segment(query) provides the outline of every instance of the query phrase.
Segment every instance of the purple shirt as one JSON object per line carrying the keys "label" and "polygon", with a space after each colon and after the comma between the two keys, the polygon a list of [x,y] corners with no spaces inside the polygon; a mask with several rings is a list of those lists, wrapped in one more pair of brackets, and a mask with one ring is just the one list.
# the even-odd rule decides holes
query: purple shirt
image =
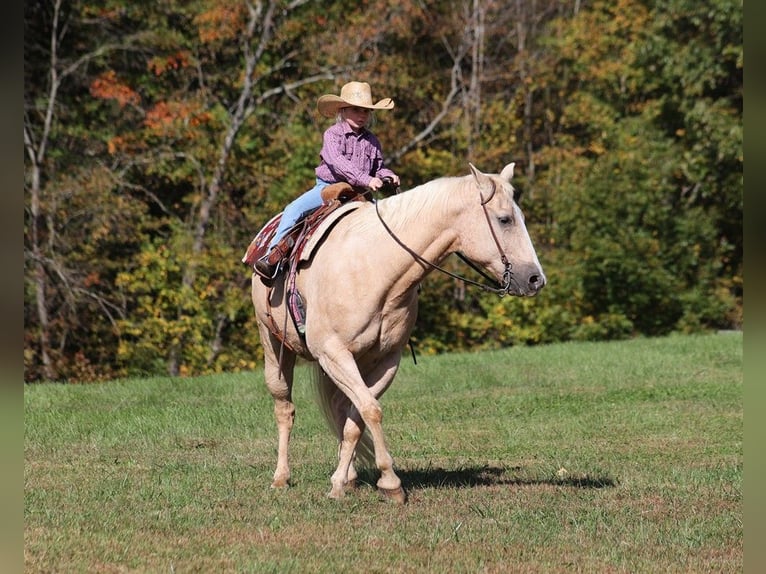
{"label": "purple shirt", "polygon": [[358,135],[353,131],[346,121],[336,123],[324,132],[322,148],[320,152],[321,162],[315,171],[318,178],[330,183],[344,181],[354,186],[367,186],[373,177],[388,177],[393,176],[394,172],[384,166],[381,145],[375,134],[364,128]]}

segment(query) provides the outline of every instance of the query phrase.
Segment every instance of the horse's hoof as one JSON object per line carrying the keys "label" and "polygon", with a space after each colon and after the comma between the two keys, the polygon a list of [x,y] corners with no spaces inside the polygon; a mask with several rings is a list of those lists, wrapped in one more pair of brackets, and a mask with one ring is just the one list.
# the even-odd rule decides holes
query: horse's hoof
{"label": "horse's hoof", "polygon": [[328,498],[338,500],[344,498],[346,492],[342,489],[336,489],[334,486],[329,493],[327,495]]}
{"label": "horse's hoof", "polygon": [[407,496],[405,491],[401,486],[394,489],[387,489],[378,487],[378,491],[383,498],[387,500],[391,501],[397,504],[404,504],[407,500]]}
{"label": "horse's hoof", "polygon": [[274,480],[271,485],[272,490],[273,489],[284,489],[289,487],[289,480],[281,479],[277,480]]}

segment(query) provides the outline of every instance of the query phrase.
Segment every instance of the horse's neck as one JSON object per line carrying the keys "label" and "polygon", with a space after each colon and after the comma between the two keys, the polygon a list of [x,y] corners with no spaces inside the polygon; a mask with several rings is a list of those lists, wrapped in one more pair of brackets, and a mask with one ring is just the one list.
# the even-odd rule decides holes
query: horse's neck
{"label": "horse's neck", "polygon": [[380,217],[387,228],[384,234],[393,236],[398,243],[397,250],[403,265],[407,266],[409,274],[414,276],[416,282],[433,269],[415,260],[408,250],[410,250],[429,262],[437,264],[450,253],[457,238],[457,233],[452,224],[464,208],[465,202],[462,178],[442,178],[428,183],[401,194],[380,201],[379,209]]}
{"label": "horse's neck", "polygon": [[400,235],[427,242],[437,235],[443,232],[464,208],[465,203],[464,178],[443,178],[426,183],[406,192],[381,200],[380,207],[381,214],[385,214],[391,220],[389,226]]}

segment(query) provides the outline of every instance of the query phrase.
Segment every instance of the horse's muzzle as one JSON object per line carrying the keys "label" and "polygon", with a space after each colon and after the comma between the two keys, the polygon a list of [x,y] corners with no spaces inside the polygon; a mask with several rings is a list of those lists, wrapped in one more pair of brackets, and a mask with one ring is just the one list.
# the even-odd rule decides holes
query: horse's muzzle
{"label": "horse's muzzle", "polygon": [[539,266],[533,264],[524,266],[520,269],[515,267],[511,274],[510,281],[506,282],[504,277],[507,293],[518,296],[535,296],[546,285],[547,281],[545,274]]}

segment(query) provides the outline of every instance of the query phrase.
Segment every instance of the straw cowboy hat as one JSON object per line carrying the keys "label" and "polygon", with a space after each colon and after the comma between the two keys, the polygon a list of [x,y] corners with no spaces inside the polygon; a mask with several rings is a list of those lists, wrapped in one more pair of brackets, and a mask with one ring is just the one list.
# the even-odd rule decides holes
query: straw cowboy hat
{"label": "straw cowboy hat", "polygon": [[365,82],[360,82],[352,81],[343,86],[339,96],[332,94],[327,94],[320,97],[317,102],[317,107],[320,113],[326,117],[334,117],[341,108],[353,106],[365,108],[373,110],[382,109],[392,109],[394,106],[394,101],[390,98],[383,98],[373,105],[372,101],[370,85]]}

